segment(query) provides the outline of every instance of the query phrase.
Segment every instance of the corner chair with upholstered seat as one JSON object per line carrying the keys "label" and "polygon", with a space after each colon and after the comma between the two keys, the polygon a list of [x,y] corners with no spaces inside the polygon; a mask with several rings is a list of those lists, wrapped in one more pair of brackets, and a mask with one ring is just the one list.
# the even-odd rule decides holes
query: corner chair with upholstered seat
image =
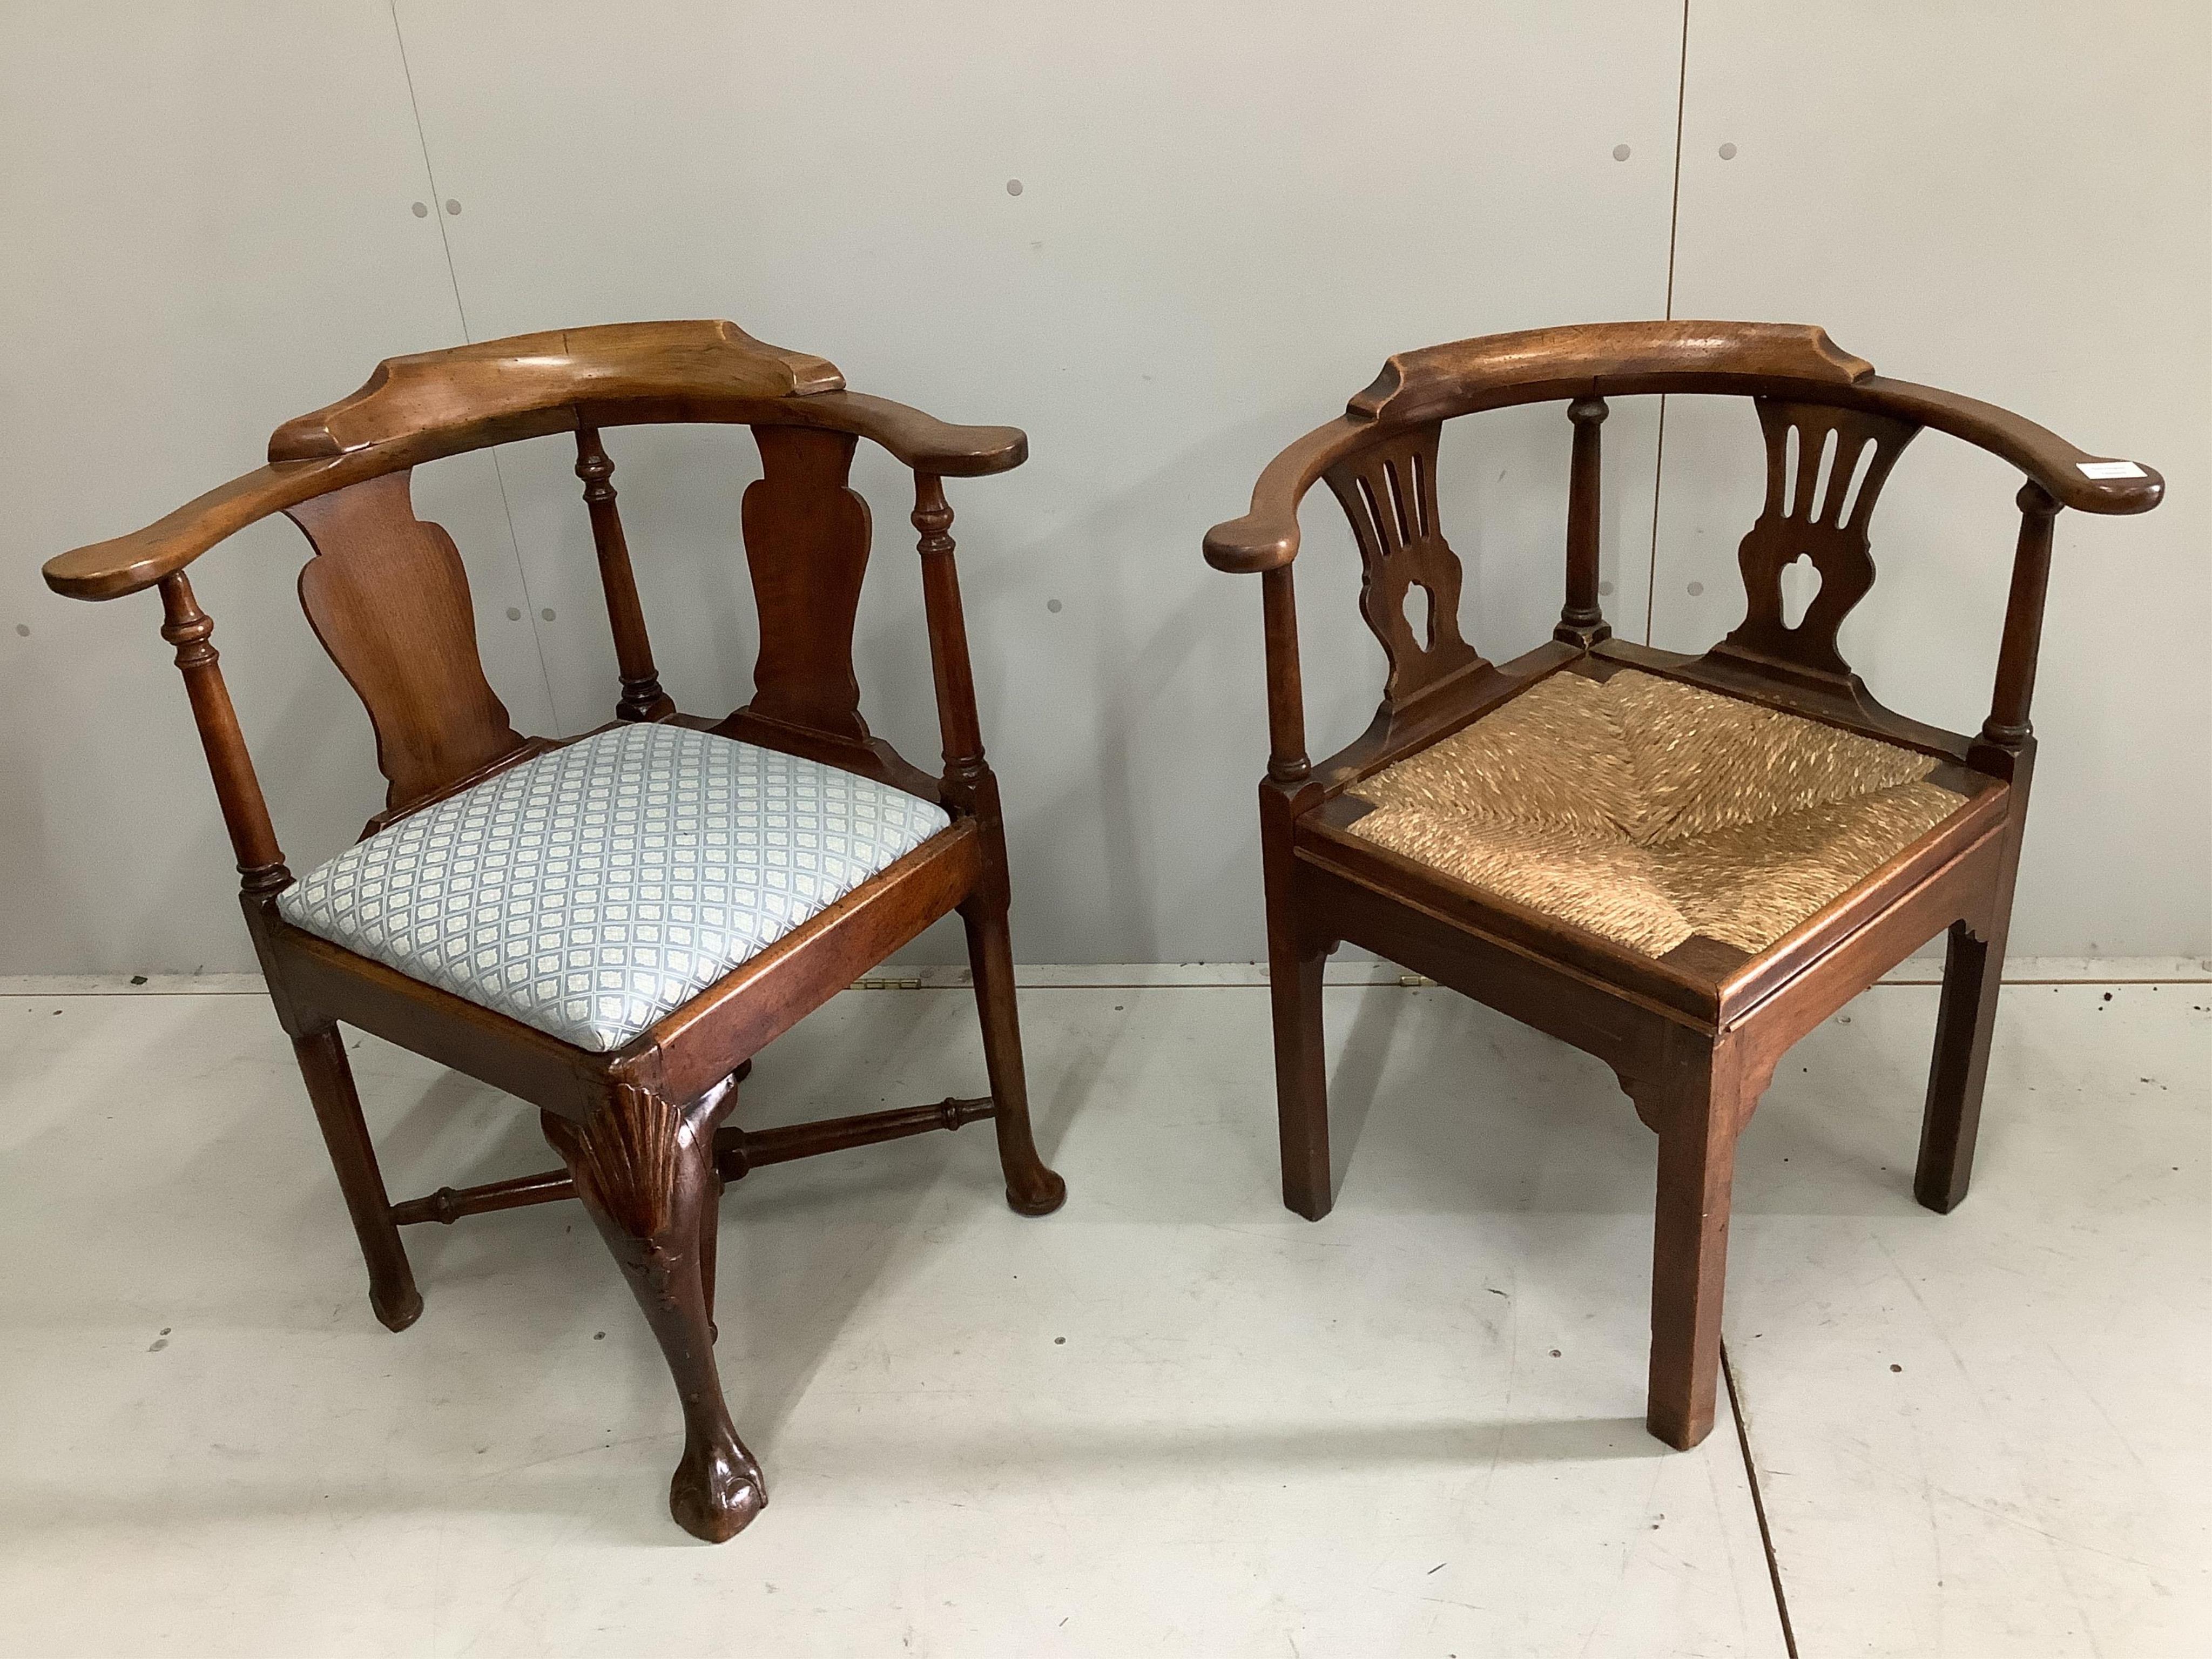
{"label": "corner chair with upholstered seat", "polygon": [[[2157,505],[2163,483],[2147,466],[2089,455],[2003,409],[1882,376],[1808,326],[1667,321],[1571,326],[1472,339],[1395,356],[1340,416],[1286,448],[1261,474],[1248,516],[1215,526],[1204,546],[1215,568],[1261,574],[1271,754],[1260,795],[1284,1202],[1314,1220],[1333,1206],[1321,1010],[1323,959],[1343,940],[1372,950],[1595,1055],[1612,1067],[1658,1144],[1647,1425],[1675,1448],[1697,1444],[1713,1423],[1735,1142],[1790,1046],[1927,940],[1948,930],[1948,954],[1914,1191],[1923,1206],[1948,1212],[1968,1187],[2035,745],[2028,719],[2056,514],[2136,514]],[[1877,703],[1838,650],[1838,628],[1875,582],[1868,522],[1892,465],[1923,427],[1979,445],[2027,475],[1990,716],[1971,738],[1917,723]],[[1751,401],[1765,451],[1765,505],[1738,553],[1747,605],[1742,623],[1700,656],[1616,640],[1599,609],[1600,428],[1613,397],[1666,393],[1735,395]],[[1476,410],[1564,401],[1572,433],[1564,611],[1551,641],[1503,665],[1483,659],[1460,629],[1461,568],[1438,524],[1437,455],[1443,422]],[[1360,609],[1389,658],[1382,707],[1363,737],[1319,765],[1307,758],[1293,582],[1300,499],[1324,478],[1351,520],[1364,568]],[[1786,620],[1782,573],[1802,556],[1821,580],[1800,619]]]}
{"label": "corner chair with upholstered seat", "polygon": [[[400,1227],[574,1196],[581,1200],[630,1283],[677,1384],[687,1437],[670,1490],[677,1522],[710,1541],[732,1536],[767,1501],[762,1472],[732,1425],[711,1349],[718,1196],[755,1166],[987,1119],[994,1123],[1009,1203],[1025,1215],[1052,1212],[1065,1194],[1030,1137],[1007,926],[1009,889],[998,790],[980,738],[943,478],[1003,472],[1026,458],[1018,429],[950,426],[902,405],[849,392],[830,362],[762,344],[726,322],[665,322],[552,331],[386,361],[357,393],[277,429],[265,465],[131,535],[61,555],[45,568],[54,590],[93,601],[157,588],[242,878],[241,905],[281,1024],[290,1037],[367,1263],[374,1312],[396,1332],[422,1311]],[[481,668],[467,579],[451,538],[413,513],[411,469],[462,452],[561,432],[573,434],[616,646],[621,690],[613,723],[571,740],[515,732]],[[298,585],[309,623],[369,711],[387,793],[360,842],[295,880],[279,847],[185,567],[217,541],[282,511],[313,545]],[[754,697],[726,718],[682,714],[658,681],[601,430],[672,422],[750,425],[765,469],[743,495],[741,529],[761,627]],[[946,914],[965,922],[990,1094],[750,1133],[726,1124],[755,1052]],[[534,1103],[562,1170],[392,1203],[373,1151],[338,1030],[343,1021]],[[881,445],[915,472],[920,571],[944,748],[943,774],[926,774],[867,730],[851,655],[871,519],[847,478],[860,437]]]}

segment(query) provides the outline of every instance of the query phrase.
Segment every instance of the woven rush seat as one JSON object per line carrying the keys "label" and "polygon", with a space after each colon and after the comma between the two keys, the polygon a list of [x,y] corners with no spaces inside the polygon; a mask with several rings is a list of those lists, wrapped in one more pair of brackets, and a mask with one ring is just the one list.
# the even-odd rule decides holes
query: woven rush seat
{"label": "woven rush seat", "polygon": [[1963,806],[1965,797],[1929,780],[1935,757],[1750,702],[1632,670],[1601,680],[1572,672],[1555,672],[1469,726],[1353,787],[1352,793],[1376,808],[1352,823],[1352,833],[1434,869],[1656,957],[1700,933],[1753,953],[1764,950]]}
{"label": "woven rush seat", "polygon": [[541,755],[401,819],[309,872],[279,897],[281,915],[303,930],[589,1050],[615,1049],[950,824],[937,804],[817,763],[684,726],[630,723]]}

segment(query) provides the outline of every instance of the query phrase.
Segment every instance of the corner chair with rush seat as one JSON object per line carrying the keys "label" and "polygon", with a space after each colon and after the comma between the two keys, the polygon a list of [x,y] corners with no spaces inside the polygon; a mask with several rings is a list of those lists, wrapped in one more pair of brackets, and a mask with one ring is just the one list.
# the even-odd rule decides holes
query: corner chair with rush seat
{"label": "corner chair with rush seat", "polygon": [[[904,406],[849,392],[830,362],[762,344],[726,322],[665,322],[547,332],[386,361],[357,393],[277,429],[265,465],[131,535],[58,556],[44,570],[56,592],[95,600],[156,587],[242,877],[241,905],[281,1024],[291,1039],[366,1260],[374,1314],[398,1332],[422,1310],[399,1227],[573,1196],[581,1200],[627,1278],[673,1374],[687,1437],[669,1501],[684,1528],[713,1542],[734,1535],[767,1502],[764,1480],[731,1423],[711,1348],[718,1196],[754,1166],[989,1119],[1012,1206],[1031,1216],[1058,1208],[1065,1186],[1038,1158],[1029,1122],[1007,926],[1009,889],[998,790],[980,739],[943,478],[1003,472],[1026,459],[1020,430],[950,426]],[[524,737],[483,674],[465,574],[450,537],[412,511],[410,469],[444,456],[563,431],[573,433],[616,645],[622,689],[615,722],[573,740]],[[278,511],[299,525],[313,546],[298,585],[309,623],[369,711],[387,796],[356,846],[297,880],[283,861],[185,567],[216,542]],[[720,720],[680,714],[658,682],[600,430],[673,422],[749,424],[764,465],[742,500],[742,533],[761,625],[752,701]],[[990,1095],[752,1133],[726,1125],[755,1052],[945,914],[966,925]],[[394,1203],[388,1200],[337,1029],[343,1021],[534,1103],[563,1170]],[[872,734],[860,716],[851,649],[871,518],[847,477],[862,436],[908,466],[945,769],[930,776]]]}
{"label": "corner chair with rush seat", "polygon": [[[1647,1427],[1670,1446],[1695,1446],[1713,1424],[1735,1142],[1789,1047],[1928,939],[1948,929],[1948,951],[1914,1191],[1922,1205],[1948,1212],[1967,1191],[2035,747],[2028,717],[2057,513],[2138,514],[2158,504],[2163,482],[2144,465],[2091,456],[2003,409],[1879,375],[1810,326],[1668,321],[1571,326],[1477,338],[1395,356],[1340,416],[1286,448],[1261,474],[1248,516],[1215,526],[1204,548],[1215,568],[1262,575],[1270,760],[1259,791],[1285,1204],[1316,1221],[1333,1206],[1321,1010],[1323,959],[1343,940],[1372,950],[1604,1060],[1658,1141]],[[2027,476],[1990,716],[1972,738],[1918,724],[1878,704],[1836,648],[1838,625],[1874,584],[1867,520],[1898,454],[1923,426],[1985,448]],[[1752,400],[1765,448],[1765,505],[1738,553],[1748,607],[1743,623],[1702,656],[1615,640],[1599,608],[1600,428],[1613,396],[1723,393]],[[1572,430],[1565,608],[1551,641],[1504,665],[1483,659],[1459,629],[1460,565],[1437,525],[1437,438],[1443,421],[1478,410],[1563,400]],[[1364,568],[1360,606],[1389,662],[1382,705],[1365,734],[1318,766],[1307,759],[1292,575],[1301,497],[1324,479],[1351,520]],[[1802,556],[1821,580],[1800,620],[1786,621],[1782,573]],[[1424,589],[1428,626],[1417,633],[1406,606]]]}

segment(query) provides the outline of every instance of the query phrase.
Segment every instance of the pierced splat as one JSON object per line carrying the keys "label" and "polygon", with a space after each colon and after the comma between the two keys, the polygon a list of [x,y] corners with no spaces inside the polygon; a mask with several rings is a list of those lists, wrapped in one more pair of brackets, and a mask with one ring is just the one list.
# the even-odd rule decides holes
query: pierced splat
{"label": "pierced splat", "polygon": [[451,537],[441,526],[416,520],[411,503],[410,471],[400,470],[313,498],[288,509],[316,550],[299,575],[300,600],[318,637],[367,708],[376,735],[380,769],[388,780],[387,810],[402,809],[434,795],[526,745],[483,672],[466,573]]}
{"label": "pierced splat", "polygon": [[1440,424],[1429,423],[1348,458],[1324,475],[1351,522],[1364,563],[1360,611],[1384,648],[1390,667],[1382,702],[1386,709],[1400,709],[1426,690],[1457,672],[1485,662],[1460,634],[1458,617],[1463,569],[1438,528],[1435,477]]}
{"label": "pierced splat", "polygon": [[[1887,416],[1828,405],[1789,403],[1762,398],[1755,399],[1766,447],[1766,491],[1763,514],[1740,545],[1739,560],[1748,603],[1746,620],[1711,652],[1817,684],[1853,687],[1856,679],[1837,646],[1839,626],[1875,580],[1866,526],[1890,469],[1919,427]],[[1811,567],[1791,576],[1791,586],[1811,593],[1793,625],[1784,591],[1784,573],[1802,562]]]}

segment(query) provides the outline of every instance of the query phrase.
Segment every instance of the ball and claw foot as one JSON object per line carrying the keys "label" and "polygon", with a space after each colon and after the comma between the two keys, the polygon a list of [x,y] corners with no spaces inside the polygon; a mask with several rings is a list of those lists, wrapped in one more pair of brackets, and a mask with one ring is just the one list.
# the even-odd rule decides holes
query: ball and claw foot
{"label": "ball and claw foot", "polygon": [[673,1519],[689,1534],[711,1544],[726,1541],[745,1528],[768,1504],[766,1487],[760,1467],[742,1445],[732,1443],[695,1455],[689,1450],[671,1480],[670,1510]]}

